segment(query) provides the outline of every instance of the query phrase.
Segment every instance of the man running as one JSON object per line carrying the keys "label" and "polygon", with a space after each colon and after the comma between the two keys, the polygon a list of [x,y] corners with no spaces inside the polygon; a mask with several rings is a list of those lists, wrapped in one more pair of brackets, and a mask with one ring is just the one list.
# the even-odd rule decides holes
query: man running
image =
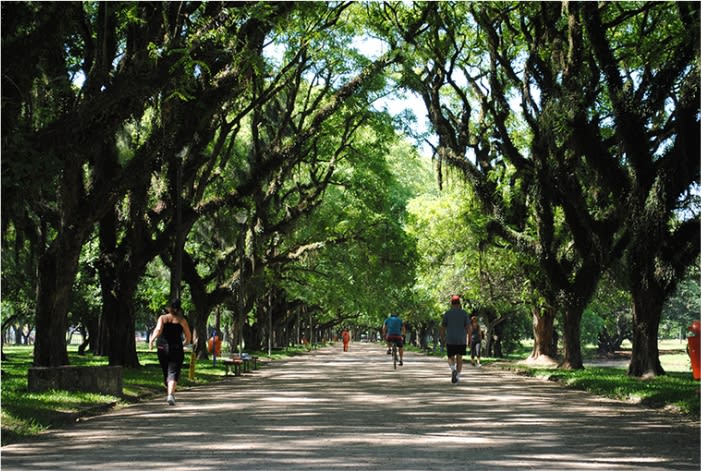
{"label": "man running", "polygon": [[403,366],[403,345],[404,341],[403,336],[405,332],[405,327],[402,321],[395,312],[385,320],[382,330],[383,337],[385,337],[388,345],[388,354],[391,354],[391,342],[395,342],[398,348],[400,360],[398,365]]}
{"label": "man running", "polygon": [[459,296],[455,295],[451,297],[451,308],[444,313],[440,332],[441,338],[445,343],[447,351],[448,361],[451,372],[451,380],[453,384],[459,382],[463,361],[463,357],[467,352],[467,331],[470,325],[469,317],[466,311],[461,308],[461,301]]}

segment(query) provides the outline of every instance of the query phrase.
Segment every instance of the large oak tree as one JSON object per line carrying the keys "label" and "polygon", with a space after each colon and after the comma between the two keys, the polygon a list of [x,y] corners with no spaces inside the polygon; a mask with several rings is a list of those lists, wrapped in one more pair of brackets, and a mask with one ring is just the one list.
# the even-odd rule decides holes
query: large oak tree
{"label": "large oak tree", "polygon": [[414,47],[404,53],[403,84],[421,94],[438,141],[435,147],[438,164],[446,163],[462,170],[493,221],[493,233],[538,258],[540,291],[564,317],[565,351],[563,366],[582,368],[579,333],[581,315],[594,292],[602,271],[624,254],[636,309],[635,344],[630,373],[661,372],[656,348],[658,319],[665,297],[698,251],[698,220],[677,223],[680,201],[698,181],[698,5],[662,3],[543,3],[523,4],[416,4],[408,8],[385,4],[377,9],[393,28],[380,29],[390,43],[395,42],[405,20],[422,14],[426,19],[420,36],[406,36]]}

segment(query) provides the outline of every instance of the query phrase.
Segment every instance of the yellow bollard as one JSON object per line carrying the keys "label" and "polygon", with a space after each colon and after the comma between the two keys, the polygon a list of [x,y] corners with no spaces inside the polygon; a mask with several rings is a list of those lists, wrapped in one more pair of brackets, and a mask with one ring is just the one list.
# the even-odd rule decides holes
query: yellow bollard
{"label": "yellow bollard", "polygon": [[189,372],[188,376],[189,380],[194,380],[195,376],[196,358],[196,354],[194,348],[192,350],[189,368]]}

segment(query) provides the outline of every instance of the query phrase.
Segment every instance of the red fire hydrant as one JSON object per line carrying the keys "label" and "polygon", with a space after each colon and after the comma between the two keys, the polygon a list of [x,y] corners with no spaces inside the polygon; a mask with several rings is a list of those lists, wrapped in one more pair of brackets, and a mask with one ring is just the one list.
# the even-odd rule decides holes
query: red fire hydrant
{"label": "red fire hydrant", "polygon": [[701,351],[700,347],[701,337],[701,323],[699,320],[695,320],[688,328],[687,338],[688,342],[688,351],[691,361],[692,373],[694,380],[701,380]]}

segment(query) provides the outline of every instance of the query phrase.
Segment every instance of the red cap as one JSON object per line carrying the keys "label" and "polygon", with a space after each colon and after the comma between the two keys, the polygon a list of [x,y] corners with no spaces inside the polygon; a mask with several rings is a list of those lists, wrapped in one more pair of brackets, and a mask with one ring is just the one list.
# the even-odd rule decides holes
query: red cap
{"label": "red cap", "polygon": [[457,295],[453,295],[451,298],[451,304],[461,303],[460,302],[460,297]]}

